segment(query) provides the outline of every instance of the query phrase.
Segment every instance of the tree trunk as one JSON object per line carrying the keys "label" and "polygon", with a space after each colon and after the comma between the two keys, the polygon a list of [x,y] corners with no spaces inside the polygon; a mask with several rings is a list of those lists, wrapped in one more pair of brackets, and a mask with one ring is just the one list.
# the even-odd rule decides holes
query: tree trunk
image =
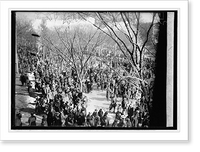
{"label": "tree trunk", "polygon": [[80,79],[79,81],[80,85],[80,91],[83,92],[83,80]]}

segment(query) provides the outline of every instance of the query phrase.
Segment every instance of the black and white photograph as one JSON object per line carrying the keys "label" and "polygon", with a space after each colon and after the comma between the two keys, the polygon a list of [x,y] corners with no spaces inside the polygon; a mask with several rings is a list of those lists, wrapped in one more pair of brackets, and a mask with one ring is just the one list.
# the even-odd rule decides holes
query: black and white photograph
{"label": "black and white photograph", "polygon": [[177,44],[178,12],[175,10],[150,11],[146,10],[126,10],[82,11],[60,11],[16,10],[11,10],[11,61],[12,65],[11,74],[11,130],[38,129],[43,130],[72,130],[77,129],[108,130],[177,130]]}
{"label": "black and white photograph", "polygon": [[166,141],[170,142],[189,141],[191,124],[190,115],[190,92],[194,93],[189,82],[190,75],[189,64],[190,56],[189,45],[190,37],[188,27],[189,22],[188,1],[109,1],[105,2],[101,1],[36,1],[25,1],[21,3],[13,1],[0,1],[0,59],[1,76],[0,95],[0,140],[9,142],[20,141],[35,141],[46,147],[41,141],[54,141],[60,144],[64,141],[76,142],[78,143],[90,141],[114,142],[123,143],[131,142]]}

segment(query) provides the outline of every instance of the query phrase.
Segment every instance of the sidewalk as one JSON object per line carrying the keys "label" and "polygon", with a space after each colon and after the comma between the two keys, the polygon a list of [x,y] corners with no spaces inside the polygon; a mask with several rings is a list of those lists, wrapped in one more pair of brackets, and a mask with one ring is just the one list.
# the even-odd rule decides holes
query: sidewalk
{"label": "sidewalk", "polygon": [[[22,115],[22,120],[21,118],[23,126],[28,126],[28,119],[30,116],[31,112],[34,112],[35,110],[35,98],[29,96],[28,90],[27,86],[22,86],[20,81],[19,78],[21,76],[17,75],[16,76],[15,94],[15,110],[19,110],[20,111]],[[38,124],[36,125],[40,125],[41,123],[41,119],[42,117],[38,115],[36,115],[37,119],[36,123]]]}

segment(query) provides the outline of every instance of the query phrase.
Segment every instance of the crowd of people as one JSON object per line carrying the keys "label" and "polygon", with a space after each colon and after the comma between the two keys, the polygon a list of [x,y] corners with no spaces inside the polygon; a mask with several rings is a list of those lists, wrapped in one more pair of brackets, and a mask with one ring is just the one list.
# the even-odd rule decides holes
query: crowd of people
{"label": "crowd of people", "polygon": [[[38,94],[35,101],[35,114],[43,116],[42,118],[40,126],[44,126],[48,127],[52,126],[69,127],[135,127],[149,127],[149,116],[148,111],[145,110],[145,107],[141,107],[141,101],[136,101],[137,89],[136,89],[124,80],[120,81],[119,77],[113,77],[109,78],[108,74],[102,73],[94,73],[93,77],[85,81],[85,93],[89,93],[96,85],[96,89],[101,90],[105,90],[107,99],[110,104],[107,111],[100,109],[95,109],[94,112],[87,112],[87,97],[83,95],[83,94],[75,81],[66,75],[62,75],[57,79],[46,77],[37,77],[37,74],[34,74],[36,78],[35,83],[35,87],[34,91]],[[32,114],[28,121],[29,126],[36,126],[36,118],[32,112]],[[115,113],[114,122],[111,121],[109,117],[108,118],[109,113]],[[29,92],[34,90],[27,89],[29,90]]]}
{"label": "crowd of people", "polygon": [[133,128],[142,127],[149,127],[149,113],[143,97],[142,97],[141,93],[133,84],[129,83],[126,79],[122,79],[118,76],[114,74],[110,76],[112,77],[111,78],[107,77],[108,78],[103,80],[107,80],[105,83],[106,97],[110,102],[109,108],[109,112],[115,113],[115,117],[114,121],[112,125],[114,127],[135,127]]}
{"label": "crowd of people", "polygon": [[[67,70],[71,72],[63,71],[59,73],[54,70],[50,69],[48,61],[47,60],[45,65],[39,64],[34,64],[29,72],[34,76],[35,80],[32,82],[28,80],[28,76],[24,73],[21,74],[20,79],[23,85],[28,85],[28,92],[33,92],[36,94],[35,107],[35,112],[31,114],[27,122],[29,126],[59,127],[123,127],[128,128],[149,127],[149,112],[143,96],[140,90],[135,87],[125,79],[123,79],[115,73],[108,70],[103,69],[99,68],[92,68],[88,69],[86,77],[81,90],[77,75],[73,69]],[[84,94],[90,93],[94,89],[106,91],[106,95],[107,101],[111,103],[106,110],[100,109],[96,109],[92,112],[87,112],[87,107],[88,99]],[[19,121],[22,117],[20,113],[17,113],[16,117],[17,117],[16,123],[19,127],[23,124]],[[36,115],[41,116],[40,124],[36,123],[37,119]],[[114,117],[110,118],[109,114],[114,114]]]}

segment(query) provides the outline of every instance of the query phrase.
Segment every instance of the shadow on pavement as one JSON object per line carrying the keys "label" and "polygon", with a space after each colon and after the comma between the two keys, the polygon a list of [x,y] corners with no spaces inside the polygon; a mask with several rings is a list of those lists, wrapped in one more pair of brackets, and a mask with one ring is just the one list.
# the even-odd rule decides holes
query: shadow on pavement
{"label": "shadow on pavement", "polygon": [[18,86],[23,87],[22,84],[15,84],[15,86]]}
{"label": "shadow on pavement", "polygon": [[41,96],[41,93],[40,92],[32,91],[30,93],[29,91],[29,96],[35,98],[38,96]]}
{"label": "shadow on pavement", "polygon": [[105,101],[106,100],[104,96],[103,98],[97,97],[93,97],[89,99],[92,100]]}
{"label": "shadow on pavement", "polygon": [[30,113],[34,113],[35,111],[35,109],[29,108],[21,108],[20,111]]}
{"label": "shadow on pavement", "polygon": [[103,103],[103,105],[105,105],[109,106],[110,105],[110,101],[107,102],[109,103]]}
{"label": "shadow on pavement", "polygon": [[27,104],[36,105],[36,103],[32,103],[30,102]]}
{"label": "shadow on pavement", "polygon": [[100,93],[97,93],[97,95],[106,96],[106,93],[104,92]]}
{"label": "shadow on pavement", "polygon": [[26,93],[16,93],[16,95],[21,95],[26,96],[30,94]]}

